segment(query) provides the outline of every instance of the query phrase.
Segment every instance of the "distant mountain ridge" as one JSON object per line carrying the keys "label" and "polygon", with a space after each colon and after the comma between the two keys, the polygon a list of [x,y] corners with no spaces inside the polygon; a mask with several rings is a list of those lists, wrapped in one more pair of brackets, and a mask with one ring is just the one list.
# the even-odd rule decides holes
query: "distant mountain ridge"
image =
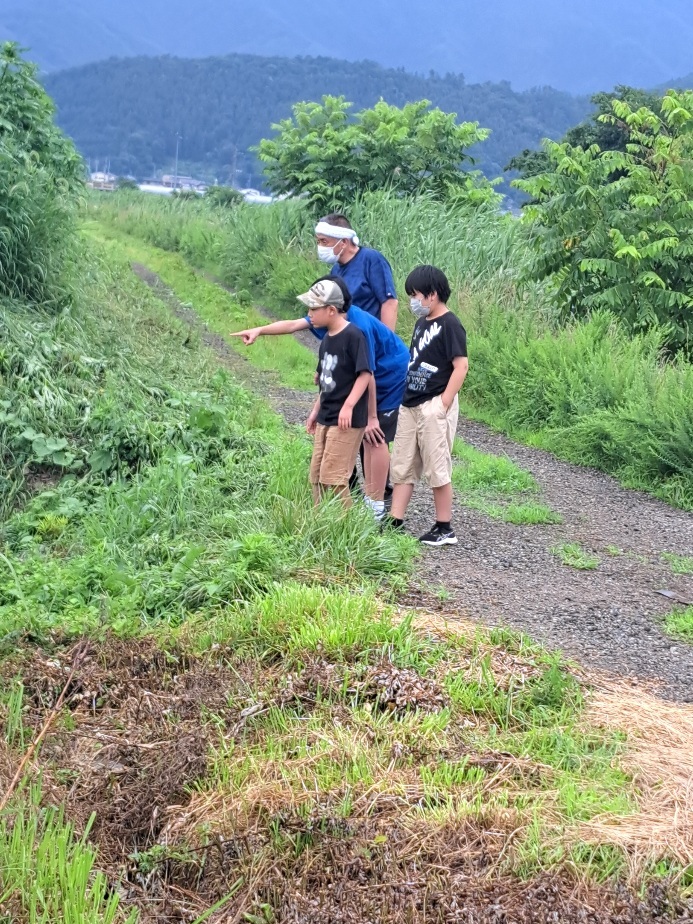
{"label": "distant mountain ridge", "polygon": [[320,99],[323,94],[344,95],[358,109],[371,106],[381,97],[395,105],[426,98],[444,110],[492,129],[492,136],[474,152],[487,176],[498,176],[510,158],[524,148],[538,145],[544,136],[557,138],[589,113],[589,100],[545,88],[515,94],[508,83],[470,85],[457,75],[422,77],[366,62],[354,63],[328,58],[268,58],[246,55],[201,59],[154,58],[114,59],[46,76],[45,85],[58,104],[58,123],[73,137],[83,155],[122,174],[149,175],[172,169],[177,133],[181,133],[180,164],[226,183],[232,180],[233,165],[240,169],[241,186],[259,181],[257,162],[246,150],[271,134],[271,124],[290,115],[293,102]]}
{"label": "distant mountain ridge", "polygon": [[0,38],[12,38],[31,48],[31,55],[46,70],[55,70],[114,56],[174,54],[189,57],[246,53],[274,56],[326,56],[354,61],[366,58],[386,66],[403,67],[412,72],[464,73],[469,80],[509,80],[516,88],[550,85],[572,92],[588,93],[620,83],[642,86],[657,86],[674,73],[687,73],[693,65],[693,8],[690,0],[584,0],[579,4],[563,4],[550,0],[455,0],[397,0],[352,0],[345,6],[305,0],[299,4],[278,0],[149,0],[4,0],[0,9]]}

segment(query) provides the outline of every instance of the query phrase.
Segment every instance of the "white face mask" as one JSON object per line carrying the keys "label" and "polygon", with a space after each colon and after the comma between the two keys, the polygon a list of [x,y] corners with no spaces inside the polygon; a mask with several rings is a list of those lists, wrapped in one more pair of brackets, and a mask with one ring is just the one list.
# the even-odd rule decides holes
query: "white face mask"
{"label": "white face mask", "polygon": [[430,311],[430,306],[424,306],[418,298],[410,298],[410,308],[412,312],[417,319],[421,319],[427,317]]}
{"label": "white face mask", "polygon": [[334,264],[338,262],[338,257],[334,252],[334,248],[322,245],[317,245],[317,252],[319,260],[324,263],[330,265]]}

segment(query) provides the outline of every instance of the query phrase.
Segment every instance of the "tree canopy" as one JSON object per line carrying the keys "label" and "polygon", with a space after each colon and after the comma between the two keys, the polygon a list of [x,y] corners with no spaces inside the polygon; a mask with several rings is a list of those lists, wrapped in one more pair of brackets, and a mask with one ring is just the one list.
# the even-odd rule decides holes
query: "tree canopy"
{"label": "tree canopy", "polygon": [[427,193],[442,200],[460,196],[472,201],[488,201],[494,198],[493,186],[477,171],[468,172],[462,167],[473,162],[468,149],[489,137],[489,131],[471,122],[457,123],[455,115],[430,108],[430,101],[424,100],[399,108],[380,101],[373,108],[359,111],[351,121],[348,114],[352,104],[342,97],[324,96],[321,103],[298,103],[293,108],[293,117],[274,125],[277,137],[262,140],[258,148],[270,189],[277,194],[304,195],[321,210],[351,202],[360,193],[386,188],[403,195]]}

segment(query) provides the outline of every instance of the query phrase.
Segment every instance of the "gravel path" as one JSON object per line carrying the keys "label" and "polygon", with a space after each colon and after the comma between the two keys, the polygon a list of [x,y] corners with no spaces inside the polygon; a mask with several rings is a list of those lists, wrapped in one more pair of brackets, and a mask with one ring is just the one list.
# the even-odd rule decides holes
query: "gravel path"
{"label": "gravel path", "polygon": [[[693,516],[641,493],[622,488],[608,475],[557,460],[548,453],[522,446],[476,422],[461,419],[458,434],[477,449],[499,455],[504,454],[532,474],[542,490],[542,499],[565,520],[558,526],[518,526],[494,521],[478,512],[457,505],[454,514],[459,543],[455,547],[427,550],[410,597],[430,599],[432,587],[443,587],[452,597],[443,606],[491,625],[510,625],[589,666],[640,679],[661,681],[663,696],[693,702],[693,648],[662,633],[662,618],[674,605],[655,591],[666,588],[693,602],[693,578],[672,574],[668,563],[660,559],[663,551],[693,557]],[[562,564],[550,548],[572,541],[597,554],[601,563],[595,571],[579,571]],[[430,491],[417,488],[406,526],[414,532],[426,530],[434,519]],[[610,546],[621,550],[621,555],[611,555],[605,550]]]}
{"label": "gravel path", "polygon": [[[663,696],[693,702],[693,646],[673,640],[661,631],[662,618],[675,605],[656,591],[666,588],[693,602],[693,578],[672,574],[668,563],[660,559],[663,551],[693,557],[693,516],[638,492],[625,489],[605,474],[559,461],[550,454],[518,444],[480,424],[462,419],[457,433],[466,441],[484,452],[504,454],[531,473],[541,488],[542,500],[563,517],[562,525],[518,526],[497,521],[457,504],[453,514],[459,545],[440,549],[424,549],[405,603],[444,611],[448,618],[472,618],[488,625],[509,625],[584,664],[640,681],[658,681]],[[156,290],[182,320],[199,330],[204,341],[244,383],[260,386],[270,403],[291,423],[303,423],[314,396],[284,388],[256,370],[222,338],[208,330],[195,313],[185,308],[151,271],[137,264],[132,269]],[[565,542],[575,542],[598,555],[601,564],[595,571],[578,571],[562,564],[550,549]],[[420,486],[415,492],[406,525],[416,536],[426,530],[434,520],[430,490]],[[608,554],[607,547],[620,550],[618,555]]]}

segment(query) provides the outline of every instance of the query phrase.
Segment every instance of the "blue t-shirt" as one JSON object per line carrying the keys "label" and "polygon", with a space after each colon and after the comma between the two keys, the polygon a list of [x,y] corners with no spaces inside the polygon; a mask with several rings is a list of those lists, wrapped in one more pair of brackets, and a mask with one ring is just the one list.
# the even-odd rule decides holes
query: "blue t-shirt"
{"label": "blue t-shirt", "polygon": [[[347,313],[347,319],[365,335],[371,367],[374,371],[377,407],[378,412],[393,410],[399,407],[403,397],[409,362],[409,351],[403,341],[381,322],[360,308],[353,305]],[[314,329],[311,324],[310,331],[322,341],[327,332],[325,328]]]}
{"label": "blue t-shirt", "polygon": [[361,247],[352,259],[346,264],[337,263],[332,266],[331,275],[341,277],[346,284],[352,297],[353,303],[380,320],[381,307],[384,302],[397,296],[390,264],[380,252],[369,248]]}

